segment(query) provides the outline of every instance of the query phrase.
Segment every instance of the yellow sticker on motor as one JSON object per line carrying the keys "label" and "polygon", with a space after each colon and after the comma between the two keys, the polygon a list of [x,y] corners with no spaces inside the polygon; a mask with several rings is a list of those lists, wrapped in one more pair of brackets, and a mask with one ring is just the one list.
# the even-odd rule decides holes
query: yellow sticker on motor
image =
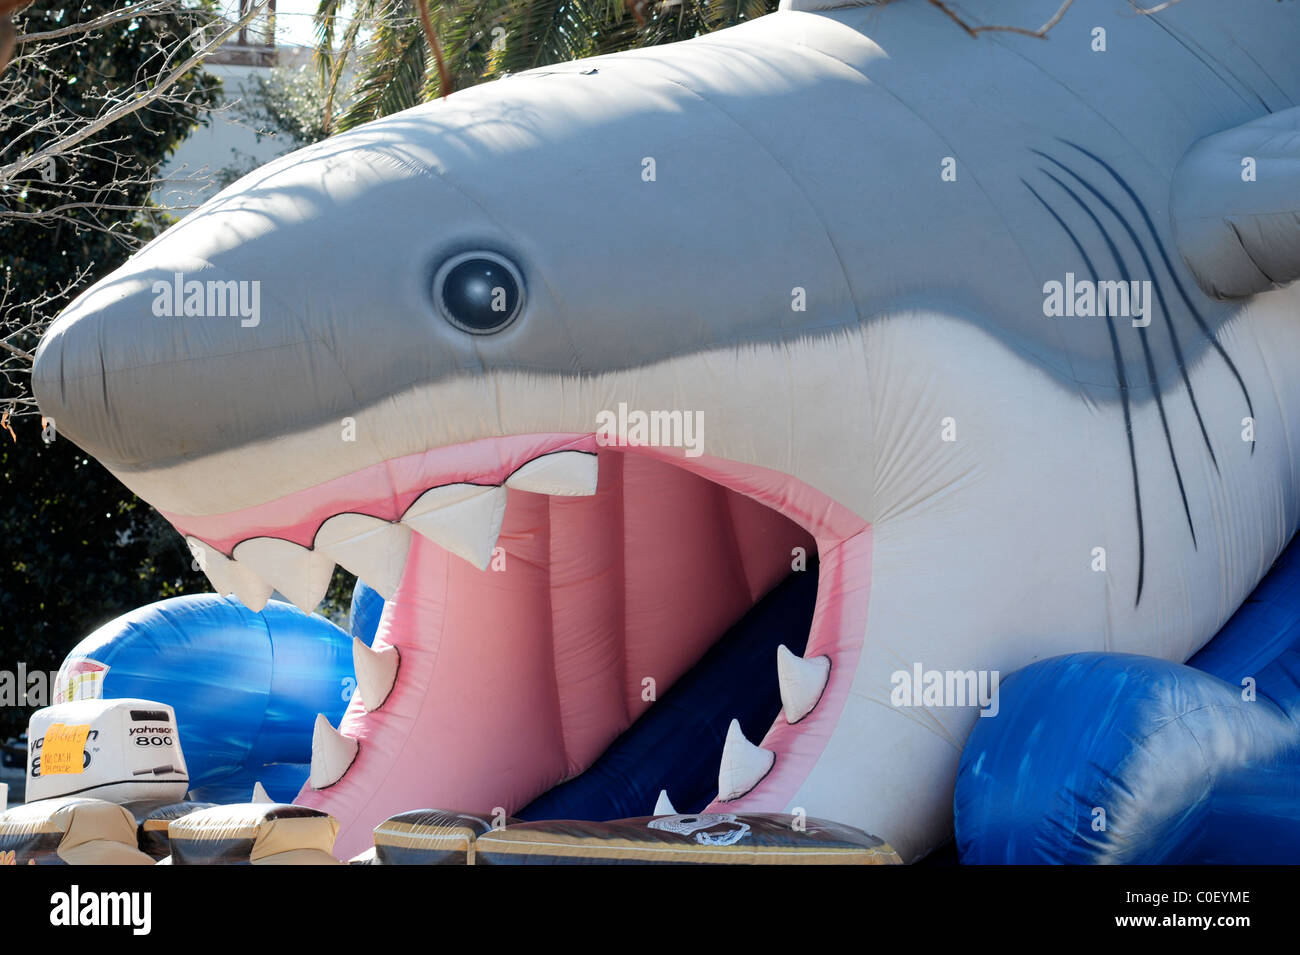
{"label": "yellow sticker on motor", "polygon": [[67,725],[60,723],[50,724],[45,734],[41,754],[41,775],[81,774],[84,769],[84,754],[85,744],[90,728],[90,724]]}

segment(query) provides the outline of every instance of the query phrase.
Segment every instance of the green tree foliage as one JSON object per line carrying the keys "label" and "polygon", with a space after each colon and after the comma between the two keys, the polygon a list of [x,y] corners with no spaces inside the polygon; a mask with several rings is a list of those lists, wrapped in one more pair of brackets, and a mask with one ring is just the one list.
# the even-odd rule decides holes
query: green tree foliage
{"label": "green tree foliage", "polygon": [[[30,671],[57,669],[68,650],[96,627],[127,611],[170,595],[210,590],[204,577],[192,567],[191,557],[182,539],[152,508],[137,499],[98,464],[65,439],[44,446],[33,418],[24,418],[15,426],[18,442],[5,433],[0,448],[0,523],[6,538],[0,570],[0,669],[15,671],[20,661]],[[0,707],[0,740],[24,729],[31,708]]]}

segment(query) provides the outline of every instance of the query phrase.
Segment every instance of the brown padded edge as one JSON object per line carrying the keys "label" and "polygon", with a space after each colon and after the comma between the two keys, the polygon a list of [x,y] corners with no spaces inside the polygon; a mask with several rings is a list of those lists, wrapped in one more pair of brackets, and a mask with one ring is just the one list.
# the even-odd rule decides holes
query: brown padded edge
{"label": "brown padded edge", "polygon": [[154,860],[138,849],[134,816],[121,805],[87,797],[63,797],[33,802],[0,815],[0,831],[9,836],[63,834],[55,854],[65,863],[75,865],[152,865]]}
{"label": "brown padded edge", "polygon": [[319,816],[269,820],[260,830],[250,852],[250,861],[256,864],[272,856],[295,852],[319,852],[329,857],[331,863],[338,864],[331,854],[340,824],[331,816]]}
{"label": "brown padded edge", "polygon": [[477,855],[518,856],[538,855],[580,859],[705,864],[797,865],[902,865],[902,860],[888,844],[870,848],[845,847],[745,846],[714,847],[685,844],[675,846],[622,839],[568,837],[555,833],[506,829],[481,836],[475,846]]}
{"label": "brown padded edge", "polygon": [[390,818],[376,826],[373,832],[373,840],[376,850],[380,847],[437,853],[450,853],[463,857],[465,864],[473,864],[475,840],[483,833],[491,830],[491,823],[478,815],[454,810],[426,809],[406,811]]}
{"label": "brown padded edge", "polygon": [[196,812],[171,821],[169,827],[170,840],[176,849],[185,844],[217,843],[252,839],[253,843],[248,852],[248,861],[254,864],[339,864],[331,853],[340,826],[332,816],[316,810],[284,804],[256,803],[216,807]]}
{"label": "brown padded edge", "polygon": [[133,816],[122,806],[106,802],[94,801],[70,807],[62,811],[68,813],[68,823],[60,848],[60,854],[84,843],[103,840],[119,843],[137,849],[136,823]]}
{"label": "brown padded edge", "polygon": [[66,863],[72,865],[155,865],[155,859],[133,847],[106,840],[90,840],[69,848],[60,847],[56,853]]}
{"label": "brown padded edge", "polygon": [[450,826],[433,830],[426,827],[395,824],[388,822],[376,828],[374,832],[374,842],[376,846],[388,846],[417,849],[468,849],[479,834],[476,830],[467,826]]}
{"label": "brown padded edge", "polygon": [[345,864],[329,853],[318,849],[308,848],[297,848],[262,856],[251,860],[251,865],[341,865]]}
{"label": "brown padded edge", "polygon": [[478,865],[517,858],[540,857],[596,862],[779,865],[902,865],[901,857],[887,843],[857,828],[810,817],[805,820],[805,828],[794,831],[786,814],[770,813],[709,814],[729,817],[714,825],[746,824],[749,834],[731,845],[702,844],[691,834],[651,826],[664,817],[639,817],[600,823],[555,820],[521,824],[481,835],[474,846]]}
{"label": "brown padded edge", "polygon": [[172,838],[195,841],[245,839],[258,839],[272,829],[288,821],[318,821],[331,823],[336,834],[338,824],[327,814],[313,809],[286,804],[264,803],[248,803],[217,806],[193,812],[170,821],[169,828]]}
{"label": "brown padded edge", "polygon": [[116,810],[126,811],[115,804],[85,796],[65,796],[31,802],[11,808],[0,816],[0,833],[7,835],[66,833],[71,825],[76,810],[85,805],[93,814],[99,806],[99,812],[106,813],[109,819]]}

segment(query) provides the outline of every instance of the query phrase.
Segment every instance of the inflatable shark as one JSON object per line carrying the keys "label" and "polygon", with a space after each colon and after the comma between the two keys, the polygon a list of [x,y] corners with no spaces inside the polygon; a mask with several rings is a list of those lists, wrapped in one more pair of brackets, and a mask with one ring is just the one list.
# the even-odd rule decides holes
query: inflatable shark
{"label": "inflatable shark", "polygon": [[[779,580],[815,565],[817,601],[803,651],[775,654],[783,713],[757,733],[733,724],[720,754],[715,812],[799,811],[865,828],[913,861],[950,837],[959,753],[999,675],[1065,652],[1129,652],[1183,662],[1217,632],[1287,544],[1300,518],[1300,287],[1300,13],[1295,3],[1185,0],[1150,16],[1119,0],[1075,3],[1044,39],[1003,31],[972,34],[922,0],[848,6],[784,0],[780,12],[698,39],[529,71],[388,117],[276,160],[220,193],[74,301],[41,342],[33,380],[42,411],[187,537],[216,588],[258,609],[274,590],[310,609],[340,564],[388,597],[373,648],[357,648],[358,690],[338,728],[318,718],[311,776],[298,801],[337,816],[343,857],[368,846],[371,827],[398,811],[426,807],[509,814],[586,769]],[[1056,0],[960,5],[966,21],[1036,27],[1056,11]]]}

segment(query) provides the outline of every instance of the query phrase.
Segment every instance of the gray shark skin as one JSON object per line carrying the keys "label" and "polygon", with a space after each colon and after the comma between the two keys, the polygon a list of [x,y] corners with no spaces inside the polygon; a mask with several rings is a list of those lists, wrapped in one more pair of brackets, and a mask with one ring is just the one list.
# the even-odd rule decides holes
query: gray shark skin
{"label": "gray shark skin", "polygon": [[[1212,636],[1287,543],[1298,522],[1300,297],[1294,285],[1300,154],[1300,9],[1294,3],[1187,0],[1149,17],[1118,0],[1076,3],[1045,40],[999,32],[970,37],[930,3],[782,12],[696,40],[521,73],[367,125],[275,161],[216,196],[74,302],[41,342],[33,380],[43,414],[189,534],[187,521],[247,511],[402,456],[502,435],[591,432],[595,412],[623,401],[704,411],[710,455],[789,474],[871,525],[870,609],[851,687],[804,783],[779,800],[758,788],[738,806],[807,812],[865,827],[914,859],[946,837],[956,759],[975,712],[965,706],[893,707],[890,674],[913,667],[1010,671],[1042,656],[1089,649],[1128,650],[1182,661]],[[521,316],[496,335],[470,335],[441,318],[431,288],[442,263],[475,249],[502,255],[517,267],[527,294]],[[1047,317],[1046,284],[1071,280],[1149,282],[1146,316]],[[157,288],[182,279],[259,284],[260,313],[251,325],[231,315],[158,316]],[[1237,209],[1241,162],[1188,158],[1195,145],[1231,129],[1258,154],[1261,207]],[[1198,263],[1227,261],[1235,243],[1274,250],[1242,285],[1206,275]],[[1002,3],[985,21],[1038,26],[1056,2]],[[339,420],[356,420],[363,440],[339,445]]]}

